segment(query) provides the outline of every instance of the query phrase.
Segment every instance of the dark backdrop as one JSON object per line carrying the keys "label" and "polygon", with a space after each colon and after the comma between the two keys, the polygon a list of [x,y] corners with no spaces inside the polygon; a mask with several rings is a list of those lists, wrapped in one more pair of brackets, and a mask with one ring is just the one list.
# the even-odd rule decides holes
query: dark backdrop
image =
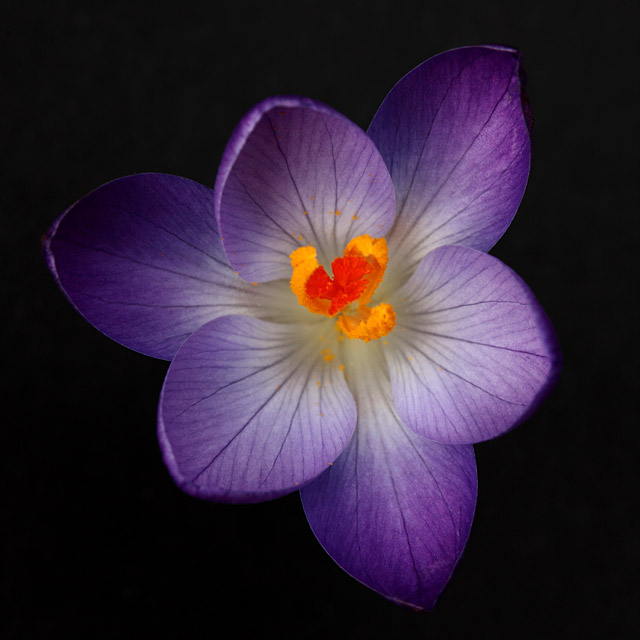
{"label": "dark backdrop", "polygon": [[[155,2],[6,2],[0,26],[1,179],[3,290],[3,392],[7,393],[1,438],[3,487],[1,629],[11,637],[189,637],[376,638],[628,638],[638,594],[637,342],[638,318],[632,279],[638,272],[637,179],[638,172],[636,22],[631,2],[387,2],[337,3]],[[73,311],[50,277],[39,254],[40,237],[52,220],[71,203],[105,181],[134,172],[155,171],[182,175],[212,186],[225,142],[240,117],[257,101],[272,94],[297,93],[327,102],[365,128],[381,100],[401,76],[423,60],[451,47],[485,43],[506,43],[522,49],[535,123],[531,179],[515,222],[493,252],[530,283],[557,328],[566,361],[562,379],[542,409],[523,426],[502,438],[477,446],[480,501],[466,553],[433,614],[416,614],[389,603],[345,575],[325,554],[306,525],[297,494],[254,507],[202,503],[179,492],[162,464],[155,436],[156,403],[167,364],[133,353],[101,336]]]}

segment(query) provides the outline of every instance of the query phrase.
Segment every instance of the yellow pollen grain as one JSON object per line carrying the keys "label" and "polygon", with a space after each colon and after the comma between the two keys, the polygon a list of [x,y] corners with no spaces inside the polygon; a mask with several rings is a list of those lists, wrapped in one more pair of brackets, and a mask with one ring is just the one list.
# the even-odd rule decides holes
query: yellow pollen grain
{"label": "yellow pollen grain", "polygon": [[341,215],[341,211],[340,210],[336,210],[335,214],[336,216],[340,216]]}
{"label": "yellow pollen grain", "polygon": [[320,412],[319,415],[321,417],[323,417],[323,413]]}
{"label": "yellow pollen grain", "polygon": [[344,372],[345,368],[344,364],[340,364],[339,366],[339,370]]}
{"label": "yellow pollen grain", "polygon": [[258,284],[258,282],[253,282],[251,283],[253,286],[257,286]]}
{"label": "yellow pollen grain", "polygon": [[308,212],[307,211],[303,211],[303,215],[308,215]]}
{"label": "yellow pollen grain", "polygon": [[329,462],[328,465],[329,466],[333,466],[334,463],[333,462]]}
{"label": "yellow pollen grain", "polygon": [[353,220],[357,220],[359,219],[357,215],[355,213],[352,218]]}
{"label": "yellow pollen grain", "polygon": [[322,382],[323,381],[319,380],[316,382],[318,387],[320,388],[322,386]]}
{"label": "yellow pollen grain", "polygon": [[299,235],[298,238],[299,241],[302,241],[303,240],[303,236],[301,235]]}
{"label": "yellow pollen grain", "polygon": [[324,358],[324,361],[328,362],[332,361],[335,357],[333,353],[328,349],[324,349],[319,353],[324,354],[323,360]]}

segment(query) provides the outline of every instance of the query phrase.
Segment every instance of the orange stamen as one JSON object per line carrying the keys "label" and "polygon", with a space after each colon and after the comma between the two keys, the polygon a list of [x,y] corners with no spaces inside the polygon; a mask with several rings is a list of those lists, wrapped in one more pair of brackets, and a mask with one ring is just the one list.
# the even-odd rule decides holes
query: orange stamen
{"label": "orange stamen", "polygon": [[291,288],[296,295],[300,304],[315,313],[332,317],[353,303],[358,303],[348,314],[342,314],[338,319],[337,325],[345,336],[369,341],[387,335],[395,327],[395,315],[391,305],[383,303],[371,308],[367,306],[384,275],[388,260],[385,238],[375,239],[365,234],[352,239],[345,249],[343,257],[335,258],[331,264],[333,275],[333,280],[318,262],[315,248],[311,246],[301,247],[293,252],[290,257],[293,269]]}

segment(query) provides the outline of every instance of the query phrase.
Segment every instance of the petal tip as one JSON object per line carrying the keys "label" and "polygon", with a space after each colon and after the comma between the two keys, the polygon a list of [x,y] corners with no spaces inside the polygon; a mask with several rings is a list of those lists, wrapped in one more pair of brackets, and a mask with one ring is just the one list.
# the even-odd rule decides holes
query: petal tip
{"label": "petal tip", "polygon": [[497,44],[491,44],[489,45],[482,45],[472,48],[479,48],[507,54],[507,55],[515,60],[515,67],[514,72],[516,86],[519,90],[519,96],[523,118],[527,128],[530,140],[532,136],[533,124],[532,113],[530,103],[526,89],[526,84],[527,76],[522,64],[522,53],[520,50],[507,45]]}
{"label": "petal tip", "polygon": [[[158,411],[157,436],[162,458],[172,480],[181,491],[194,498],[211,502],[233,504],[252,504],[272,500],[287,494],[281,492],[233,492],[221,490],[215,490],[209,487],[204,487],[196,482],[187,480],[180,471],[172,446],[166,433],[162,412],[164,386],[163,384]],[[293,487],[290,492],[297,490],[301,487]]]}
{"label": "petal tip", "polygon": [[542,339],[547,350],[547,357],[549,361],[549,369],[546,380],[516,426],[527,420],[542,404],[554,389],[561,375],[563,366],[563,357],[557,333],[549,317],[536,300],[536,316]]}
{"label": "petal tip", "polygon": [[56,261],[51,244],[56,234],[60,224],[67,214],[77,203],[77,202],[72,205],[56,218],[52,224],[48,228],[41,237],[40,250],[42,256],[50,272],[54,278],[59,288],[66,294],[65,290],[60,280],[56,265]]}
{"label": "petal tip", "polygon": [[220,230],[222,228],[220,224],[221,218],[220,211],[223,191],[231,170],[236,159],[251,133],[264,115],[275,108],[282,107],[288,108],[297,107],[309,108],[335,116],[340,114],[325,104],[307,97],[292,95],[280,95],[265,98],[252,107],[242,118],[236,126],[224,150],[217,174],[214,187],[214,208],[216,221]]}
{"label": "petal tip", "polygon": [[215,292],[219,292],[232,280],[213,221],[212,190],[191,180],[168,174],[141,173],[114,179],[89,192],[60,214],[43,236],[41,250],[45,262],[57,285],[75,309],[95,328],[122,345],[149,356],[166,360],[171,358],[183,340],[201,324],[205,309],[214,309]]}

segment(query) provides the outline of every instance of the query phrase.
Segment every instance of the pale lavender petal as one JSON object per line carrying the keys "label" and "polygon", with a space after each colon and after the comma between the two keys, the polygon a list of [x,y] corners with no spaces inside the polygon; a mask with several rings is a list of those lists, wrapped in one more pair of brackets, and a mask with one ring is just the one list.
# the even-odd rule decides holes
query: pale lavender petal
{"label": "pale lavender petal", "polygon": [[495,437],[519,424],[537,408],[554,384],[560,369],[560,353],[552,326],[530,290],[514,272],[494,257],[466,247],[446,246],[432,251],[421,263],[408,283],[398,291],[394,299],[397,316],[397,326],[388,338],[385,352],[389,366],[395,406],[402,419],[418,433],[434,440],[447,443],[471,443]]}
{"label": "pale lavender petal", "polygon": [[130,348],[154,357],[170,359],[185,339],[199,327],[213,318],[231,313],[251,313],[255,305],[252,299],[255,289],[233,273],[226,259],[215,224],[212,190],[190,180],[165,174],[139,174],[118,179],[103,185],[74,204],[56,220],[46,235],[43,248],[49,268],[69,300],[88,321],[109,337]]}
{"label": "pale lavender petal", "polygon": [[402,270],[411,271],[428,251],[443,244],[461,244],[486,251],[494,245],[509,225],[520,203],[527,181],[530,163],[530,142],[527,104],[523,102],[520,57],[517,51],[503,47],[484,46],[462,48],[446,52],[424,62],[400,80],[387,97],[376,114],[368,131],[386,161],[396,190],[397,212],[395,223],[388,239],[392,254],[402,253]]}
{"label": "pale lavender petal", "polygon": [[358,406],[358,422],[355,433],[348,447],[331,468],[301,492],[305,512],[314,533],[327,552],[348,573],[387,598],[411,607],[431,610],[447,582],[463,550],[471,528],[477,492],[475,461],[472,446],[456,446],[439,444],[421,437],[403,425],[391,405],[390,390],[383,371],[371,371],[351,377]]}
{"label": "pale lavender petal", "polygon": [[297,328],[241,316],[225,316],[212,321],[193,334],[178,351],[169,369],[160,398],[158,433],[165,461],[177,485],[192,495],[222,502],[254,502],[274,498],[302,487],[334,462],[352,435],[356,417],[355,403],[340,369],[328,356],[337,341],[331,321]]}
{"label": "pale lavender petal", "polygon": [[340,256],[349,240],[358,235],[384,236],[392,224],[395,208],[393,186],[383,160],[366,134],[343,116],[324,105],[305,98],[293,97],[278,97],[265,100],[252,109],[238,125],[225,151],[215,186],[216,213],[228,258],[233,267],[247,280],[262,282],[291,276],[290,254],[300,246],[315,245],[321,261],[328,265],[335,257]]}

